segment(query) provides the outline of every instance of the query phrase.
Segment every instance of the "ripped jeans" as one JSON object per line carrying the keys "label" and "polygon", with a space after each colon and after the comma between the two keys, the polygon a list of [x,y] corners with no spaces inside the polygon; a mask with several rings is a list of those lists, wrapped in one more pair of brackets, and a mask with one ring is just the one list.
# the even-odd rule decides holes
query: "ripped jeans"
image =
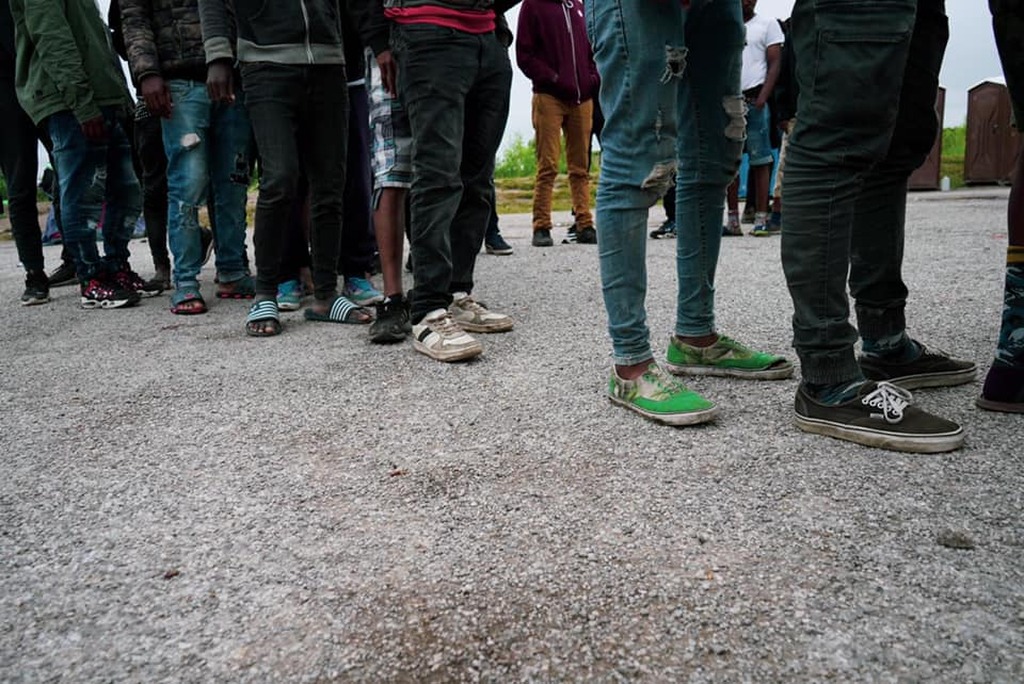
{"label": "ripped jeans", "polygon": [[[94,142],[86,138],[75,115],[69,110],[58,112],[47,118],[46,126],[53,143],[53,155],[59,180],[63,239],[74,259],[79,280],[83,282],[127,268],[129,255],[128,244],[141,207],[141,190],[132,167],[130,145],[123,128],[121,107],[102,107],[108,135],[104,142]],[[96,228],[102,223],[104,258],[100,258],[96,243]]]}
{"label": "ripped jeans", "polygon": [[211,219],[216,247],[216,268],[219,283],[233,283],[247,276],[245,234],[251,128],[241,92],[237,92],[234,104],[210,103],[204,82],[171,79],[168,84],[174,106],[171,118],[162,121],[163,141],[167,159],[168,203],[168,238],[173,260],[173,278],[175,287],[196,287],[204,256],[200,236],[199,209],[207,204],[207,194],[212,191],[213,201],[209,203],[214,214]]}
{"label": "ripped jeans", "polygon": [[720,245],[725,191],[737,171],[744,139],[745,122],[739,79],[745,34],[739,1],[693,0],[687,10],[677,2],[594,0],[586,4],[587,25],[601,79],[600,102],[605,118],[602,140],[602,165],[597,197],[597,220],[601,279],[615,364],[630,365],[652,358],[645,309],[647,283],[646,252],[648,210],[665,192],[676,172],[677,275],[678,287],[675,333],[686,336],[700,336],[714,332],[714,281]]}

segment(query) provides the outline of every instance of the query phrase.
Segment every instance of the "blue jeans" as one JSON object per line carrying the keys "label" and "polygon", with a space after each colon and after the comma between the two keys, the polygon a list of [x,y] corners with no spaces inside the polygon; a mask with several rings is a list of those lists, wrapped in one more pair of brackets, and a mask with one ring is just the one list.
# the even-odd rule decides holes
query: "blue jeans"
{"label": "blue jeans", "polygon": [[[102,142],[89,141],[82,132],[80,123],[70,111],[62,111],[48,117],[46,125],[53,144],[53,152],[60,188],[63,239],[75,261],[78,278],[83,282],[126,268],[129,257],[128,243],[141,209],[141,190],[133,170],[130,145],[121,122],[122,113],[118,107],[104,107],[102,112],[107,124],[108,138]],[[100,257],[96,244],[96,227],[102,225],[104,256]]]}
{"label": "blue jeans", "polygon": [[774,161],[769,130],[770,124],[769,106],[765,105],[759,109],[755,107],[752,100],[747,100],[747,106],[746,121],[747,119],[745,150],[749,156],[749,163],[751,167],[772,165]]}
{"label": "blue jeans", "polygon": [[[907,181],[911,172],[925,160],[939,130],[934,106],[948,29],[943,0],[853,0],[842,2],[799,0],[793,8],[791,37],[800,92],[800,112],[787,148],[783,199],[786,213],[780,256],[794,306],[794,345],[800,358],[803,380],[813,384],[843,384],[863,377],[853,349],[858,337],[875,341],[905,332],[905,307],[908,291],[902,277]],[[850,324],[847,286],[856,304],[857,330]]]}
{"label": "blue jeans", "polygon": [[652,358],[644,304],[647,286],[646,255],[648,210],[667,190],[676,174],[677,273],[678,283],[676,334],[697,337],[714,332],[714,281],[721,239],[721,222],[726,188],[736,174],[744,140],[745,121],[739,79],[745,34],[739,2],[694,0],[686,10],[677,2],[594,0],[586,4],[588,29],[601,78],[600,103],[605,119],[602,137],[602,166],[597,198],[598,241],[602,286],[616,365],[631,365]]}
{"label": "blue jeans", "polygon": [[236,93],[237,100],[234,104],[210,103],[205,84],[197,81],[171,80],[168,85],[174,105],[171,118],[162,122],[163,142],[167,158],[168,208],[168,238],[174,260],[173,275],[175,287],[197,286],[203,257],[198,216],[200,207],[206,205],[207,193],[213,192],[212,221],[216,246],[216,269],[220,283],[236,282],[247,275],[245,255],[246,206],[249,177],[249,151],[251,128],[241,93]]}

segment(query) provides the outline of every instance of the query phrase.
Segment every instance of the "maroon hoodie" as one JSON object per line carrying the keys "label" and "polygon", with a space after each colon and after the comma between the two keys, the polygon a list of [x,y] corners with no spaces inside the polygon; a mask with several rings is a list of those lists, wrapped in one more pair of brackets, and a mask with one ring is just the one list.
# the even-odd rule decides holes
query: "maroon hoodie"
{"label": "maroon hoodie", "polygon": [[524,0],[520,9],[516,41],[516,55],[519,68],[532,82],[534,92],[548,94],[568,103],[579,104],[595,97],[598,91],[599,79],[590,44],[587,35],[582,0]]}

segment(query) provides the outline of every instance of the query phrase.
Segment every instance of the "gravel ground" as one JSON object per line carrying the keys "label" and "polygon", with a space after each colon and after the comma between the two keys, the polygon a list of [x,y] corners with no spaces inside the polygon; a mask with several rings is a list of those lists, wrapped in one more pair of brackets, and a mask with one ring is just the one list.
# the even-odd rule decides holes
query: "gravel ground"
{"label": "gravel ground", "polygon": [[[285,335],[267,340],[248,339],[241,331],[246,303],[212,299],[212,270],[205,271],[209,315],[173,318],[165,296],[128,311],[80,311],[72,289],[57,289],[52,304],[26,309],[14,304],[23,284],[12,243],[0,244],[0,422],[0,679],[7,681],[382,681],[643,680],[658,681],[1020,681],[1024,676],[1024,562],[1022,418],[976,410],[979,384],[918,393],[920,404],[968,425],[967,447],[946,456],[901,455],[803,434],[790,425],[796,379],[768,384],[702,378],[691,384],[724,406],[717,423],[684,430],[658,426],[610,404],[603,396],[609,355],[594,246],[529,247],[529,216],[504,216],[503,231],[517,251],[512,257],[480,256],[477,296],[516,317],[515,332],[484,338],[485,356],[466,365],[440,365],[404,346],[375,347],[361,327],[306,323],[299,314],[285,314]],[[915,337],[989,365],[1001,308],[1006,189],[912,196],[909,206],[906,275],[912,294],[908,315]],[[790,354],[789,301],[779,263],[779,239],[726,239],[718,277],[720,329],[764,348]],[[674,320],[674,241],[649,242],[650,320],[661,353]],[[146,245],[134,242],[138,270],[150,272]]]}

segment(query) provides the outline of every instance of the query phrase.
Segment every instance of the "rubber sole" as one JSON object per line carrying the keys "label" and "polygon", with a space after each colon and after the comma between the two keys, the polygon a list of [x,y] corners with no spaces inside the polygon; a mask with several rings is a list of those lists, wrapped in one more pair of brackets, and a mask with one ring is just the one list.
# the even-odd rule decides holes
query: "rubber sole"
{"label": "rubber sole", "polygon": [[806,432],[835,438],[867,446],[896,451],[914,453],[942,453],[959,449],[963,444],[965,436],[963,429],[959,428],[954,432],[931,435],[905,435],[859,428],[852,428],[846,425],[817,419],[811,419],[796,414],[794,422],[797,427]]}
{"label": "rubber sole", "polygon": [[792,376],[794,372],[794,365],[788,361],[784,365],[774,366],[766,369],[753,371],[742,369],[725,368],[714,366],[675,365],[666,361],[663,366],[675,375],[702,376],[724,377],[757,380],[777,380],[786,379]]}
{"label": "rubber sole", "polygon": [[969,383],[975,380],[977,373],[977,366],[962,370],[905,376],[889,379],[867,377],[876,381],[886,381],[908,390],[926,388],[947,387],[956,386]]}
{"label": "rubber sole", "polygon": [[498,333],[511,331],[514,327],[514,321],[508,318],[507,323],[493,325],[486,325],[469,323],[458,320],[453,317],[457,324],[466,332],[479,333]]}
{"label": "rubber sole", "polygon": [[85,310],[126,308],[138,304],[138,300],[126,299],[128,300],[94,300],[82,298],[80,301],[80,308]]}
{"label": "rubber sole", "polygon": [[979,408],[990,411],[1008,413],[1024,414],[1024,402],[1001,402],[990,400],[980,395],[975,402]]}
{"label": "rubber sole", "polygon": [[671,426],[689,426],[707,423],[713,421],[717,416],[719,407],[715,406],[704,410],[678,414],[660,414],[646,411],[630,403],[609,394],[608,399],[613,403],[624,407],[652,421]]}
{"label": "rubber sole", "polygon": [[478,344],[468,347],[447,351],[440,351],[431,349],[414,337],[413,344],[415,350],[435,360],[445,362],[454,362],[468,360],[479,356],[483,351],[483,347]]}

